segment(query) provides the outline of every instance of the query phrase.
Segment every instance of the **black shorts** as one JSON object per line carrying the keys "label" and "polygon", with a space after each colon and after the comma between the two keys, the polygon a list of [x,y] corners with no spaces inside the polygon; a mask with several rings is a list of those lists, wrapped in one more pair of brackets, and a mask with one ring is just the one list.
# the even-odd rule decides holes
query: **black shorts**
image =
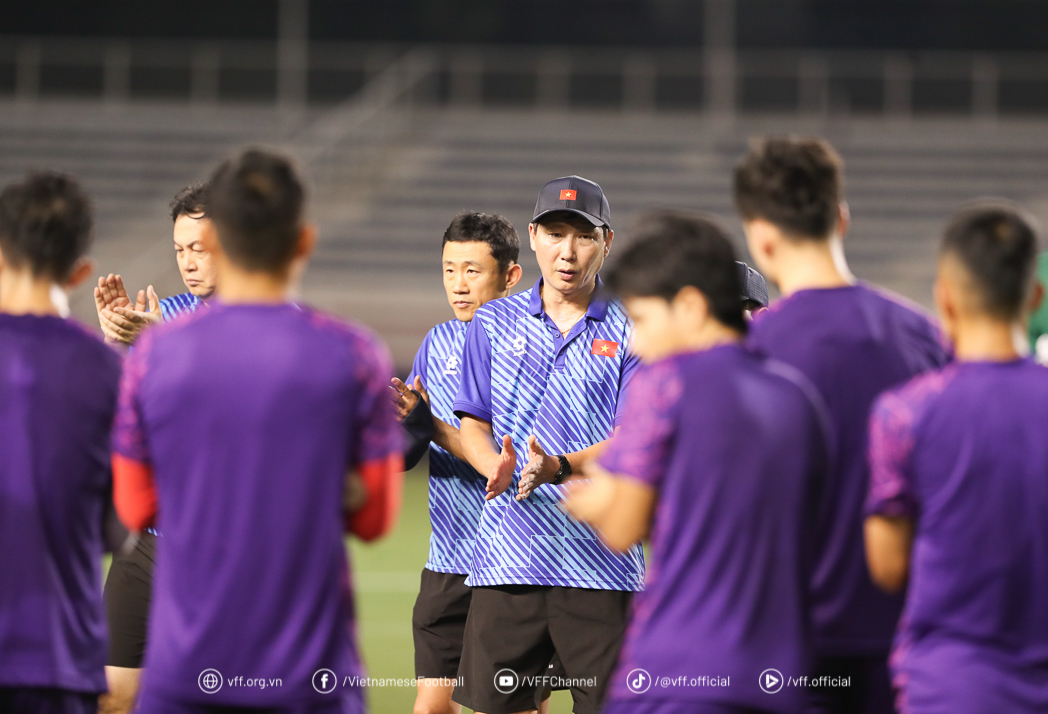
{"label": "black shorts", "polygon": [[415,673],[416,678],[453,678],[457,676],[462,650],[464,632],[473,589],[465,585],[466,575],[435,572],[425,568],[422,572],[420,591],[413,610],[412,624],[414,645]]}
{"label": "black shorts", "polygon": [[[490,714],[507,714],[535,708],[537,689],[543,689],[542,676],[547,675],[554,655],[558,656],[572,694],[575,714],[597,714],[617,659],[624,632],[631,592],[543,586],[503,585],[488,587],[475,587],[466,626],[459,674],[463,683],[455,689],[452,700],[472,709]],[[546,688],[563,688],[563,683],[547,682]]]}
{"label": "black shorts", "polygon": [[0,712],[7,714],[93,714],[97,712],[99,693],[74,692],[60,689],[27,687],[0,687]]}
{"label": "black shorts", "polygon": [[549,664],[546,673],[548,678],[536,690],[535,705],[535,709],[539,709],[543,701],[549,698],[553,691],[567,690],[571,689],[564,683],[567,679],[567,675],[558,655],[555,653],[553,658]]}
{"label": "black shorts", "polygon": [[104,588],[104,596],[108,626],[109,646],[106,664],[110,666],[141,669],[146,646],[149,608],[151,597],[153,571],[155,560],[156,536],[142,531],[134,548],[128,553],[114,556]]}

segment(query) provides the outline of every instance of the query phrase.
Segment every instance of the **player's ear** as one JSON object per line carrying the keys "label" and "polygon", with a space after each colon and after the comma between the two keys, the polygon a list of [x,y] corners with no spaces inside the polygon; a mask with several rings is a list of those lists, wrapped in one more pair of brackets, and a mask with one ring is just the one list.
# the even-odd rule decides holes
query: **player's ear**
{"label": "player's ear", "polygon": [[521,279],[523,275],[523,267],[516,263],[512,263],[506,271],[506,280],[505,289],[508,291],[512,289]]}
{"label": "player's ear", "polygon": [[312,254],[315,248],[317,240],[317,230],[315,225],[311,223],[305,223],[299,230],[294,256],[295,259],[306,259]]}
{"label": "player's ear", "polygon": [[529,223],[529,231],[530,247],[535,252],[536,248],[537,224],[533,223]]}
{"label": "player's ear", "polygon": [[957,319],[957,306],[953,287],[944,269],[943,262],[941,260],[938,272],[933,288],[934,300],[943,331],[952,341],[956,338],[954,329]]}
{"label": "player's ear", "polygon": [[89,258],[82,257],[77,260],[63,284],[63,287],[67,289],[73,289],[82,283],[94,274],[96,267],[95,262]]}
{"label": "player's ear", "polygon": [[689,322],[698,325],[705,323],[710,316],[709,304],[704,294],[696,287],[688,285],[681,288],[672,300],[672,306],[675,312]]}
{"label": "player's ear", "polygon": [[609,254],[614,237],[614,232],[609,226],[606,230],[604,245],[604,256],[606,259]]}
{"label": "player's ear", "polygon": [[1035,281],[1030,297],[1027,308],[1030,315],[1040,307],[1045,296],[1045,290],[1044,285],[1038,280]]}
{"label": "player's ear", "polygon": [[835,234],[839,239],[843,240],[847,234],[850,227],[850,209],[846,201],[841,201],[838,207],[838,214],[837,225],[835,230]]}

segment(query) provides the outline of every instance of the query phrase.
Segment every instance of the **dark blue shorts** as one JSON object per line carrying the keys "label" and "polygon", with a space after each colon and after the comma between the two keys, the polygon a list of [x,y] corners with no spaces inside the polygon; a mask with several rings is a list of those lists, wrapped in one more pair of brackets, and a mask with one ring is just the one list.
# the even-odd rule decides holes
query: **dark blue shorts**
{"label": "dark blue shorts", "polygon": [[0,712],[7,714],[97,714],[99,693],[72,692],[67,690],[49,688],[17,687],[0,687]]}

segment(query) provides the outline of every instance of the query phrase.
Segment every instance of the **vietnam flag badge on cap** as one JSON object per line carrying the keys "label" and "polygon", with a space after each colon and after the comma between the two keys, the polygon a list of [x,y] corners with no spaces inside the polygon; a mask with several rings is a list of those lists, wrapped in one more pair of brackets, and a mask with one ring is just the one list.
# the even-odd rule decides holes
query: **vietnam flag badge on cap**
{"label": "vietnam flag badge on cap", "polygon": [[560,191],[560,201],[575,201],[577,196],[577,190],[564,189]]}
{"label": "vietnam flag badge on cap", "polygon": [[618,342],[596,339],[594,339],[592,347],[591,354],[609,357],[615,358],[619,346]]}

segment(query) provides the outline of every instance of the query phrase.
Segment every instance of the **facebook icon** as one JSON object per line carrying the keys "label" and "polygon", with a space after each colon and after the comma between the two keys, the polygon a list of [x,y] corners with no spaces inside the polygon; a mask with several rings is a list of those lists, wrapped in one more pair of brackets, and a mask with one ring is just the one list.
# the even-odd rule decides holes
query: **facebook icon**
{"label": "facebook icon", "polygon": [[651,678],[648,672],[642,669],[633,669],[627,676],[627,685],[631,692],[638,694],[642,693],[648,690],[651,684]]}
{"label": "facebook icon", "polygon": [[329,669],[320,669],[314,675],[312,679],[312,683],[315,690],[324,694],[332,692],[337,684],[337,678],[334,672]]}

